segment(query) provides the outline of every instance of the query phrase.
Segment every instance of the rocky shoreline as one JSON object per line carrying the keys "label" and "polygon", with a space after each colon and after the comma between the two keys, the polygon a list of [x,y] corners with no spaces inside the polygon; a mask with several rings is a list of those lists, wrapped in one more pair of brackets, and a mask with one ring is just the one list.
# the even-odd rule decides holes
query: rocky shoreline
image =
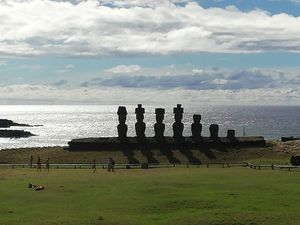
{"label": "rocky shoreline", "polygon": [[[23,130],[11,130],[4,129],[0,130],[0,137],[3,138],[27,138],[32,136],[36,136],[36,135],[31,133],[31,132]],[[41,125],[32,125],[20,123],[17,123],[11,120],[5,119],[0,119],[0,128],[20,127],[28,127],[43,126]]]}
{"label": "rocky shoreline", "polygon": [[9,128],[13,126],[28,127],[32,127],[41,126],[43,125],[32,125],[20,123],[17,123],[11,120],[5,119],[0,119],[0,128]]}
{"label": "rocky shoreline", "polygon": [[0,130],[0,137],[5,138],[25,138],[33,136],[37,136],[36,135],[31,133],[32,132],[21,130]]}

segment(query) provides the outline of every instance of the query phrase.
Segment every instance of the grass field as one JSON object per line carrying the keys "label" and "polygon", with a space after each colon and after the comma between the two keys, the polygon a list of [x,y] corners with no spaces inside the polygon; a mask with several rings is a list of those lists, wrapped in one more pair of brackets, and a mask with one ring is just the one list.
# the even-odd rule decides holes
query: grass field
{"label": "grass field", "polygon": [[[246,168],[173,168],[169,169],[155,169],[143,170],[139,169],[125,170],[118,170],[113,174],[99,168],[95,173],[87,169],[54,169],[49,172],[37,172],[33,169],[0,169],[0,225],[51,225],[65,224],[75,225],[118,224],[122,225],[147,224],[168,224],[172,225],[183,224],[242,225],[246,224],[251,225],[277,225],[300,224],[298,216],[300,209],[300,172],[295,172],[264,170],[259,171]],[[46,186],[44,191],[37,192],[27,188],[29,182]]]}

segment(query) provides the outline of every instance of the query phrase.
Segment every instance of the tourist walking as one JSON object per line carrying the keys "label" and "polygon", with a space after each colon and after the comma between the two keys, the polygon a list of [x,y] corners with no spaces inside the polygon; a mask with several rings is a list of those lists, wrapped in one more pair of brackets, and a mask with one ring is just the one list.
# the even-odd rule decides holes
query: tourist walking
{"label": "tourist walking", "polygon": [[41,173],[41,161],[40,157],[38,157],[37,162],[37,171],[40,171]]}
{"label": "tourist walking", "polygon": [[45,171],[47,170],[49,173],[50,167],[50,161],[49,157],[48,157],[45,164],[46,164]]}
{"label": "tourist walking", "polygon": [[111,158],[111,168],[112,172],[114,172],[115,164],[115,162],[113,158]]}
{"label": "tourist walking", "polygon": [[96,160],[94,158],[92,166],[93,172],[94,174],[96,171]]}

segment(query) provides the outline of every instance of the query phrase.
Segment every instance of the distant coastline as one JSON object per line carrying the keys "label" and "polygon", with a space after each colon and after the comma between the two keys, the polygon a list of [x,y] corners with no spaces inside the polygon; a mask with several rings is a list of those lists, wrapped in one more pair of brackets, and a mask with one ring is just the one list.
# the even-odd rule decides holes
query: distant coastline
{"label": "distant coastline", "polygon": [[[118,122],[116,113],[117,109],[117,105],[57,105],[31,105],[17,106],[9,105],[0,107],[0,118],[6,118],[17,122],[29,124],[42,124],[45,126],[39,127],[26,127],[25,130],[37,135],[26,139],[8,139],[0,138],[0,149],[53,146],[66,146],[68,141],[75,138],[96,137],[112,137],[117,136],[117,132],[116,127]],[[216,123],[220,125],[220,136],[226,136],[227,129],[236,129],[236,136],[243,136],[243,130],[245,127],[245,135],[250,136],[263,136],[266,140],[279,139],[283,136],[300,136],[300,106],[201,106],[190,106],[182,104],[186,111],[183,116],[184,130],[184,136],[191,136],[190,126],[192,122],[193,113],[202,114],[203,136],[208,136],[208,128],[211,123]],[[166,137],[172,135],[171,125],[174,120],[171,106],[158,105],[154,106],[144,105],[145,109],[146,135],[150,137],[154,135],[153,126],[155,119],[154,111],[155,107],[164,107],[166,111],[165,118],[166,129],[165,133]],[[136,121],[134,111],[135,105],[127,105],[128,117],[127,121],[128,129],[128,136],[135,136],[134,125]]]}

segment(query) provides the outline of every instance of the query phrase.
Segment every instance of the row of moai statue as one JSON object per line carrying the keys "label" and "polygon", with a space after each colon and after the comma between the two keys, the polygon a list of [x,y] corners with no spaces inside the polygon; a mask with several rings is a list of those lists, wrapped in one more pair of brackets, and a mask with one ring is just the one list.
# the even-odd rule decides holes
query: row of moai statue
{"label": "row of moai statue", "polygon": [[[176,139],[182,139],[183,137],[184,124],[182,122],[184,110],[181,106],[181,104],[177,104],[177,107],[173,108],[174,117],[175,121],[172,126],[173,130],[173,137]],[[138,106],[135,110],[136,117],[137,123],[136,121],[135,127],[136,135],[138,139],[144,139],[145,137],[146,124],[143,122],[144,118],[145,110],[142,106],[142,104],[138,104]],[[165,110],[164,108],[155,108],[156,119],[156,123],[154,125],[155,138],[161,140],[165,139],[164,138],[165,125],[163,122],[164,118]],[[119,106],[117,114],[118,114],[119,124],[117,127],[118,131],[118,137],[121,139],[127,139],[127,134],[128,128],[126,124],[127,111],[125,106]],[[193,114],[193,122],[191,126],[192,138],[195,140],[200,140],[202,136],[201,134],[202,132],[201,115],[197,114]],[[219,126],[216,124],[211,124],[209,128],[210,134],[211,139],[217,139],[219,136]],[[227,138],[235,138],[235,130],[227,130]]]}

